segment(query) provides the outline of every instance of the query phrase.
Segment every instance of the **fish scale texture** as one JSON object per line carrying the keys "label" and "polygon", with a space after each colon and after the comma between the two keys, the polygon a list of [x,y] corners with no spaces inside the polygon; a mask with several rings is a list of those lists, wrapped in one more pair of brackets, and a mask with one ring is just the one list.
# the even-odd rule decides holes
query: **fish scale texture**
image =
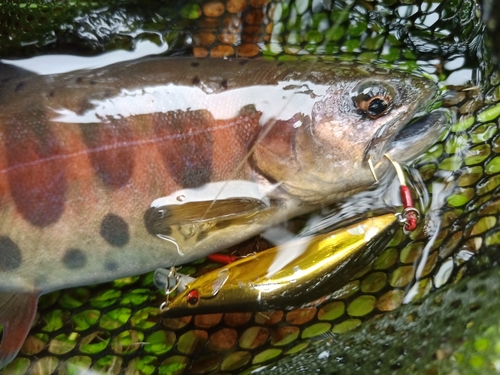
{"label": "fish scale texture", "polygon": [[[414,262],[419,259],[427,237],[422,229],[407,237],[399,231],[373,266],[346,282],[344,289],[314,307],[271,312],[214,314],[174,319],[161,318],[158,308],[164,298],[152,285],[152,275],[130,278],[102,285],[55,292],[41,298],[37,320],[19,356],[1,374],[72,374],[90,369],[96,373],[121,374],[248,374],[255,370],[260,374],[452,373],[469,374],[495,374],[499,361],[498,288],[500,281],[498,262],[500,195],[499,77],[490,63],[482,43],[484,24],[478,19],[475,2],[450,0],[430,5],[419,1],[365,3],[332,2],[332,10],[323,10],[316,2],[222,1],[222,14],[212,5],[219,2],[168,2],[154,12],[134,1],[62,2],[27,1],[23,3],[0,0],[0,21],[0,56],[20,57],[56,51],[70,52],[76,42],[87,55],[120,48],[131,49],[142,40],[169,44],[169,53],[178,53],[189,47],[200,56],[255,56],[260,50],[266,57],[290,59],[305,55],[335,55],[347,60],[380,61],[413,71],[419,66],[418,59],[431,61],[422,67],[442,80],[463,67],[471,67],[478,71],[480,91],[458,92],[448,100],[459,118],[446,138],[437,143],[414,166],[432,193],[434,182],[443,182],[443,176],[453,176],[456,185],[442,208],[442,227],[428,259],[423,277],[416,283]],[[436,292],[437,276],[444,267],[451,267],[449,285]],[[215,266],[208,262],[199,262],[182,270],[193,275]],[[416,302],[400,307],[404,293],[413,286]],[[442,63],[463,58],[463,64]],[[480,254],[466,263],[467,254]]]}

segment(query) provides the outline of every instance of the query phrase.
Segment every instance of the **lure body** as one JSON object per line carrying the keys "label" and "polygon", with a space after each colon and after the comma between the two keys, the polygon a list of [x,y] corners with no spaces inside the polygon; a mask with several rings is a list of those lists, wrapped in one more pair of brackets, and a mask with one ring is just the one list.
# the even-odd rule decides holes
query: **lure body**
{"label": "lure body", "polygon": [[[434,84],[422,78],[363,65],[341,65],[323,62],[273,62],[261,60],[222,60],[157,59],[117,64],[100,69],[45,76],[28,76],[1,80],[0,87],[0,322],[4,324],[4,339],[0,352],[0,367],[15,354],[29,327],[38,295],[57,289],[106,281],[188,262],[248,238],[270,226],[370,187],[374,182],[367,164],[368,157],[374,162],[377,175],[382,176],[390,167],[382,155],[391,150],[391,142],[416,113],[426,109],[436,98],[438,91]],[[395,160],[404,161],[423,151],[422,146],[394,156]]]}
{"label": "lure body", "polygon": [[268,309],[281,309],[291,306],[297,306],[328,294],[345,284],[355,273],[365,267],[378,256],[377,250],[383,250],[398,222],[395,214],[384,214],[324,235],[301,239],[257,253],[205,274],[186,285],[185,290],[170,300],[164,310],[166,317],[233,311],[260,311]]}

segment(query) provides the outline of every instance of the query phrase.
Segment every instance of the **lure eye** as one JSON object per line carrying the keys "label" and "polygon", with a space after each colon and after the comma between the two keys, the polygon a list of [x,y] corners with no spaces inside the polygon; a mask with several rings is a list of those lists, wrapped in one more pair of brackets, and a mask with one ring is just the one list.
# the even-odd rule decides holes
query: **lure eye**
{"label": "lure eye", "polygon": [[199,299],[199,292],[195,289],[191,291],[190,291],[187,296],[187,303],[192,306],[196,305],[198,303]]}
{"label": "lure eye", "polygon": [[359,113],[366,115],[372,119],[376,119],[384,115],[390,107],[394,96],[392,88],[376,83],[365,82],[353,90],[352,97],[353,102]]}

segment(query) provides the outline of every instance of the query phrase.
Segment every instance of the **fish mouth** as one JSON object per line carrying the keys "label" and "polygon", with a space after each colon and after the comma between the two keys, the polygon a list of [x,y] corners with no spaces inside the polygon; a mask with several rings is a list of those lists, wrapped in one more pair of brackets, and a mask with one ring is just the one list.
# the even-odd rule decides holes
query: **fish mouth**
{"label": "fish mouth", "polygon": [[[364,153],[363,161],[366,166],[371,163],[377,166],[381,169],[385,165],[387,160],[383,157],[386,153],[393,160],[402,163],[409,162],[424,152],[437,141],[450,124],[454,116],[451,110],[444,108],[440,108],[442,103],[442,98],[441,93],[436,86],[430,93],[414,106],[414,114],[406,113],[412,119],[405,124],[398,125],[402,118],[396,118],[379,130],[366,149]],[[389,129],[401,128],[391,135]]]}
{"label": "fish mouth", "polygon": [[389,144],[385,152],[392,159],[400,163],[408,162],[420,155],[436,142],[437,142],[451,123],[454,116],[453,112],[446,108],[438,108],[429,113],[421,115],[416,115],[411,122],[404,127],[398,132],[393,140]]}

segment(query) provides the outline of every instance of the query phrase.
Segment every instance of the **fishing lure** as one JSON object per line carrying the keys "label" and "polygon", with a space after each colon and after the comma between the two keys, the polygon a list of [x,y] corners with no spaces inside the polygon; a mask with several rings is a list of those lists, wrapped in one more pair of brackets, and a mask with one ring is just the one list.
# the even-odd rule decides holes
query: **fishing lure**
{"label": "fishing lure", "polygon": [[[370,218],[331,233],[310,238],[304,238],[245,257],[219,269],[214,270],[195,279],[188,279],[183,275],[173,273],[177,281],[171,281],[169,285],[175,285],[173,289],[167,289],[168,299],[160,308],[167,317],[204,313],[231,311],[254,311],[264,309],[280,309],[289,306],[296,306],[323,296],[341,286],[355,273],[375,259],[378,254],[377,249],[383,249],[397,226],[398,220],[394,214],[387,214]],[[171,297],[174,290],[178,293],[175,297]]]}
{"label": "fishing lure", "polygon": [[[281,308],[319,297],[339,287],[371,259],[375,256],[374,245],[383,248],[385,240],[389,239],[395,222],[401,223],[407,233],[417,228],[419,212],[414,206],[411,191],[407,185],[405,176],[400,164],[392,160],[389,155],[385,155],[394,167],[400,184],[400,191],[403,207],[403,213],[388,214],[371,218],[321,236],[305,238],[239,259],[235,255],[213,254],[208,257],[227,266],[203,275],[197,279],[178,273],[173,266],[166,276],[164,270],[156,270],[157,286],[163,286],[167,296],[166,302],[162,303],[161,310],[169,316],[188,314],[194,310],[199,313],[246,309],[254,310],[264,308]],[[179,294],[172,299],[170,298],[175,291]],[[376,173],[372,171],[374,178],[377,179]]]}

